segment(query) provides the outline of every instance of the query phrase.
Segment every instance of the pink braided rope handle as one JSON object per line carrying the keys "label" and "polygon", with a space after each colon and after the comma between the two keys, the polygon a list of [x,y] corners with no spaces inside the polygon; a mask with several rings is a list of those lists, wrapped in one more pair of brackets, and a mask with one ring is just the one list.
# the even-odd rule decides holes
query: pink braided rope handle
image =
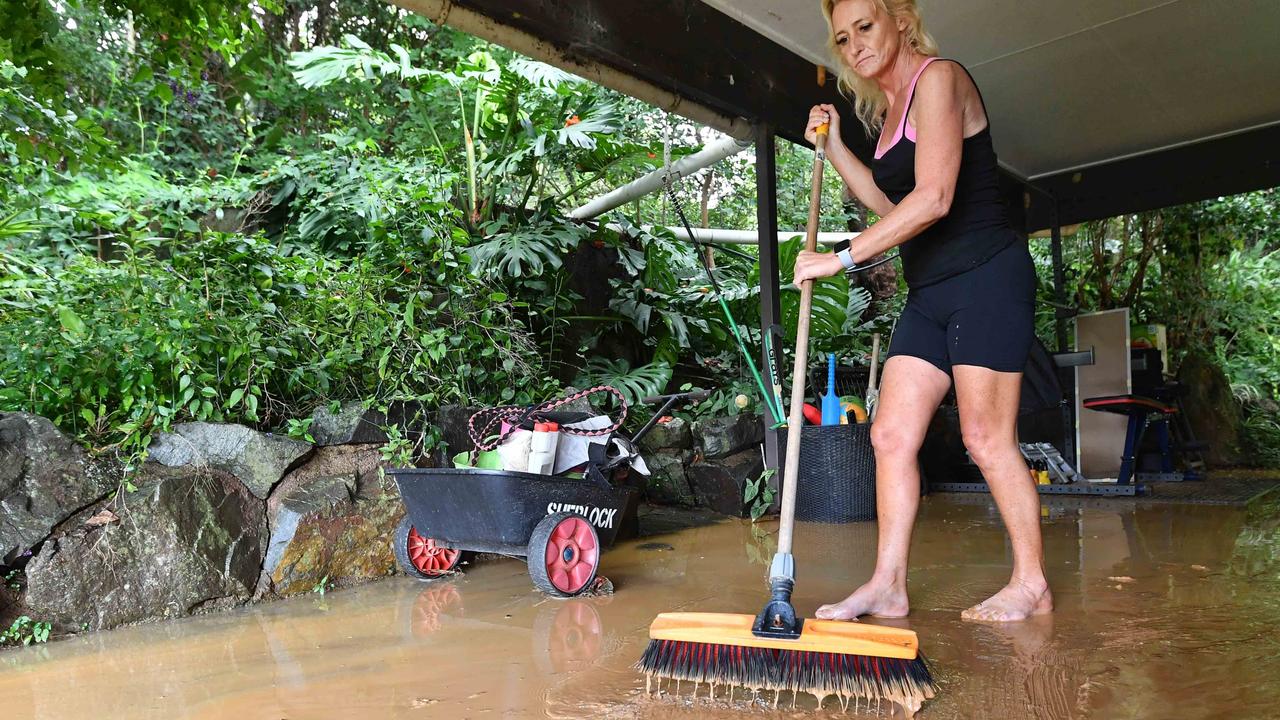
{"label": "pink braided rope handle", "polygon": [[[588,430],[562,427],[560,431],[566,434],[587,437],[596,437],[608,435],[621,428],[627,416],[627,404],[624,396],[615,387],[600,385],[578,392],[557,400],[546,401],[531,408],[514,405],[482,409],[473,414],[468,421],[468,433],[477,451],[493,450],[522,423],[554,409],[601,392],[614,396],[619,403],[620,417],[617,422],[604,429]],[[499,427],[504,420],[511,426],[506,433],[501,433],[492,443],[483,441]]]}

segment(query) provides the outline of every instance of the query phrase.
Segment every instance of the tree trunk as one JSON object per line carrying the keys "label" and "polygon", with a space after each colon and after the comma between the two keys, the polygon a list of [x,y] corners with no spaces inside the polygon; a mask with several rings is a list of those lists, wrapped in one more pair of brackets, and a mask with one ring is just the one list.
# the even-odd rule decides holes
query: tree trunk
{"label": "tree trunk", "polygon": [[1162,228],[1161,217],[1159,211],[1151,212],[1138,217],[1138,229],[1141,240],[1141,247],[1135,260],[1137,264],[1136,270],[1124,297],[1124,306],[1131,307],[1136,305],[1140,297],[1147,270],[1155,254]]}
{"label": "tree trunk", "polygon": [[842,185],[842,206],[847,216],[846,227],[851,232],[862,232],[867,228],[867,209],[856,197],[848,185]]}
{"label": "tree trunk", "polygon": [[[714,169],[708,168],[704,176],[701,189],[700,209],[701,211],[701,227],[704,229],[709,228],[709,203],[714,177]],[[714,255],[714,248],[710,245],[706,245],[702,249],[708,267],[715,268]]]}
{"label": "tree trunk", "polygon": [[113,234],[99,228],[98,243],[98,261],[106,262],[111,259],[113,252]]}
{"label": "tree trunk", "polygon": [[333,14],[333,4],[328,0],[322,0],[316,7],[317,13],[314,25],[314,41],[315,45],[319,46],[332,44],[331,29]]}

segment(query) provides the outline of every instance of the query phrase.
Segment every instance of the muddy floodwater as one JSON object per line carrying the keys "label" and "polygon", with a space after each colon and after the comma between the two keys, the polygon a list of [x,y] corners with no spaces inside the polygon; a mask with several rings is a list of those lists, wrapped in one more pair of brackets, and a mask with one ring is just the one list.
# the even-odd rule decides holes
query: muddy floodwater
{"label": "muddy floodwater", "polygon": [[[811,696],[767,698],[698,689],[696,701],[686,683],[680,697],[646,695],[644,679],[631,668],[646,644],[646,624],[661,610],[756,612],[766,597],[762,578],[773,549],[776,524],[724,521],[622,543],[604,556],[602,571],[617,587],[613,596],[563,601],[547,599],[532,590],[523,561],[495,559],[473,563],[464,576],[429,585],[398,577],[362,587],[179,621],[139,626],[0,653],[0,719],[76,719],[541,718],[887,717],[896,711],[888,705],[843,709],[832,699],[819,709]],[[899,623],[917,631],[941,690],[923,709],[920,718],[1280,718],[1280,590],[1275,536],[1250,525],[1243,508],[1148,504],[1106,499],[1048,504],[1042,511],[1050,579],[1059,610],[1051,616],[1004,626],[968,624],[958,619],[962,609],[996,591],[1008,577],[1009,550],[997,516],[984,496],[926,497],[913,546],[910,619]],[[870,573],[874,553],[875,525],[799,526],[797,608],[810,617],[819,604],[839,598]]]}

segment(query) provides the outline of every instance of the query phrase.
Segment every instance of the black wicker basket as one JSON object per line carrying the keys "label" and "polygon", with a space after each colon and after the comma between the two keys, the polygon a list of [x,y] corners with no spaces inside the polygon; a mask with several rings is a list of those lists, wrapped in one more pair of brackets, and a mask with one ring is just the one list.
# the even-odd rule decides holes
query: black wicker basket
{"label": "black wicker basket", "polygon": [[[869,368],[865,366],[836,365],[835,389],[838,396],[863,396],[867,389],[869,377]],[[809,373],[809,387],[815,398],[819,398],[827,392],[828,366],[824,356],[823,362],[811,366]]]}
{"label": "black wicker basket", "polygon": [[[796,520],[809,522],[846,523],[876,519],[875,462],[870,439],[870,423],[824,426],[805,425],[801,431],[800,465],[796,501]],[[785,457],[786,434],[782,433],[781,438]]]}

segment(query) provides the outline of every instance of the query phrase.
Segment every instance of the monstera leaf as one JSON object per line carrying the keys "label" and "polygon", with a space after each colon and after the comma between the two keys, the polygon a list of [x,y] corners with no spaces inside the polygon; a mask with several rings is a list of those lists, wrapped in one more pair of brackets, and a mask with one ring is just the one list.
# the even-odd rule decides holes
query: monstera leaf
{"label": "monstera leaf", "polygon": [[[833,338],[845,334],[850,310],[850,290],[848,281],[842,273],[832,277],[823,279],[815,283],[810,320],[810,338],[817,340]],[[785,336],[794,339],[797,333],[800,293],[798,288],[788,283],[781,287],[780,300]],[[796,258],[803,246],[803,237],[797,237],[779,244],[778,268],[783,283],[787,283],[791,277]],[[753,276],[754,283],[759,284],[758,266]]]}
{"label": "monstera leaf", "polygon": [[633,282],[628,286],[614,280],[611,284],[615,293],[609,303],[609,308],[623,317],[629,319],[637,330],[642,334],[648,334],[649,324],[654,311],[654,303],[657,299],[655,294],[638,282]]}
{"label": "monstera leaf", "polygon": [[566,126],[555,129],[548,133],[538,136],[534,144],[535,155],[542,156],[548,151],[548,143],[554,142],[560,145],[569,145],[589,150],[595,149],[597,145],[596,137],[602,135],[610,135],[617,130],[616,119],[613,108],[608,105],[602,105],[574,116],[573,122],[566,122]]}
{"label": "monstera leaf", "polygon": [[618,389],[627,400],[628,405],[637,405],[643,397],[660,394],[671,380],[672,374],[672,367],[664,362],[655,362],[633,369],[627,361],[622,359],[612,360],[601,358],[592,358],[575,379],[575,384],[579,387],[588,387],[598,385],[608,385]]}
{"label": "monstera leaf", "polygon": [[407,50],[393,43],[391,47],[396,54],[395,58],[384,52],[374,49],[354,35],[346,34],[343,39],[346,47],[320,46],[308,50],[291,53],[287,62],[297,83],[308,89],[322,87],[342,80],[373,81],[386,76],[398,75],[406,80],[425,77],[440,79],[455,87],[460,85],[463,78],[454,74],[431,69],[413,67]]}
{"label": "monstera leaf", "polygon": [[537,277],[547,269],[556,269],[562,265],[562,255],[569,250],[577,247],[590,231],[586,228],[572,223],[552,220],[541,220],[495,233],[484,241],[470,248],[469,252],[474,270],[479,275],[514,277]]}
{"label": "monstera leaf", "polygon": [[508,62],[505,69],[536,87],[552,89],[564,82],[578,81],[579,78],[551,65],[529,59],[516,57]]}

